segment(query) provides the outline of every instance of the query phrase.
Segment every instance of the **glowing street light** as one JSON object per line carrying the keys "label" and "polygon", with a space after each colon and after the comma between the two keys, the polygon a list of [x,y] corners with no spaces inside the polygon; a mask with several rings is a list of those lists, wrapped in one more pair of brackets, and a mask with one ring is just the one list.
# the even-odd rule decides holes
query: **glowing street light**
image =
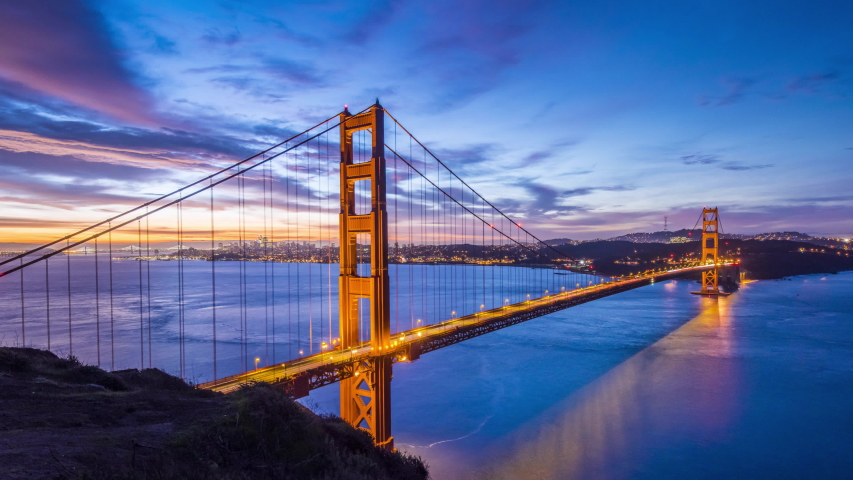
{"label": "glowing street light", "polygon": [[255,360],[255,370],[259,369],[258,368],[258,365],[261,359],[258,357],[256,357]]}

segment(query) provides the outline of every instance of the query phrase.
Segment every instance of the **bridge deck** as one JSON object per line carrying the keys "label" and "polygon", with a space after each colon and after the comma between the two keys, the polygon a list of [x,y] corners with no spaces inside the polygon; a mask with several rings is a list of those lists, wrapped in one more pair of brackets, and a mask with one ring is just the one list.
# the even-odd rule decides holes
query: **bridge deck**
{"label": "bridge deck", "polygon": [[393,361],[414,361],[421,355],[487,333],[583,303],[643,286],[658,281],[680,276],[690,272],[713,268],[713,266],[696,266],[638,276],[551,295],[498,308],[395,334],[392,339],[392,345],[384,351],[374,352],[369,342],[344,351],[334,350],[313,355],[200,384],[198,387],[226,393],[230,393],[251,382],[265,382],[280,385],[296,397],[307,395],[308,391],[360,374],[370,368],[368,360],[375,355],[392,356]]}

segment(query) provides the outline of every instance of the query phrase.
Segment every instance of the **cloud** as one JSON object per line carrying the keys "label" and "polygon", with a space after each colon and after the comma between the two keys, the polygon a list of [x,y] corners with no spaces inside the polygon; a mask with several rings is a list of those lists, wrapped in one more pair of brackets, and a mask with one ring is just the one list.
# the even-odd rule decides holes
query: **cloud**
{"label": "cloud", "polygon": [[15,203],[27,206],[41,206],[71,211],[79,207],[87,207],[95,205],[115,205],[134,206],[143,202],[144,198],[134,196],[111,193],[109,187],[101,185],[95,182],[47,182],[23,180],[19,178],[13,181],[0,180],[0,192],[7,194],[0,197],[0,203]]}
{"label": "cloud", "polygon": [[108,115],[121,120],[148,125],[160,123],[153,113],[153,101],[149,94],[137,86],[139,78],[122,64],[123,54],[116,46],[109,35],[102,15],[81,0],[37,0],[5,3],[0,18],[0,76],[15,82],[24,90],[31,89]]}
{"label": "cloud", "polygon": [[566,199],[584,196],[600,191],[631,191],[634,187],[623,185],[592,187],[585,187],[563,190],[532,180],[525,180],[515,184],[527,192],[531,198],[527,200],[502,199],[497,202],[501,209],[506,209],[514,216],[530,219],[553,218],[576,212],[585,211],[587,207],[565,204]]}
{"label": "cloud", "polygon": [[694,154],[688,155],[680,157],[682,161],[685,165],[691,165],[700,164],[704,165],[713,164],[721,162],[719,156],[714,154],[706,154],[696,153]]}
{"label": "cloud", "polygon": [[263,68],[264,72],[274,78],[284,80],[288,82],[302,86],[317,87],[325,86],[325,78],[329,75],[318,72],[314,66],[310,64],[302,62],[296,62],[284,59],[269,59],[264,62]]}
{"label": "cloud", "polygon": [[713,96],[707,95],[700,97],[699,102],[700,106],[724,106],[733,104],[741,101],[749,89],[758,82],[755,78],[739,77],[730,76],[722,79],[721,84],[728,90],[721,96]]}
{"label": "cloud", "polygon": [[707,154],[697,153],[679,157],[684,165],[715,165],[719,168],[732,171],[741,171],[763,169],[773,167],[773,164],[747,165],[732,161],[724,162],[720,156],[715,154]]}
{"label": "cloud", "polygon": [[159,169],[143,168],[125,165],[86,161],[70,155],[55,156],[32,152],[17,152],[0,150],[0,168],[8,172],[15,170],[30,175],[48,175],[52,177],[56,176],[88,181],[97,180],[108,180],[133,181],[157,179],[164,180],[170,178],[170,171]]}
{"label": "cloud", "polygon": [[185,73],[202,75],[219,74],[210,78],[210,82],[230,88],[266,102],[280,102],[288,98],[284,92],[314,88],[321,88],[327,86],[332,73],[319,71],[312,63],[300,62],[282,58],[267,58],[255,56],[249,58],[250,64],[226,64],[186,69]]}
{"label": "cloud", "polygon": [[775,166],[772,164],[748,165],[742,165],[734,162],[730,162],[726,164],[719,167],[726,170],[735,171],[740,171],[753,170],[769,168]]}
{"label": "cloud", "polygon": [[429,108],[440,111],[459,107],[498,85],[503,71],[518,64],[524,54],[519,40],[529,33],[537,22],[536,14],[546,2],[540,1],[529,1],[522,4],[507,1],[475,0],[460,2],[452,0],[438,0],[427,4],[424,20],[415,37],[420,39],[420,45],[414,48],[413,56],[419,60],[419,65],[411,71],[420,75],[425,71],[434,82],[435,95],[431,100]]}
{"label": "cloud", "polygon": [[399,0],[383,0],[378,2],[373,2],[370,8],[361,17],[352,22],[353,27],[343,35],[343,40],[349,44],[362,46],[369,42],[382,32],[383,29],[390,24],[399,10],[403,2]]}
{"label": "cloud", "polygon": [[840,73],[837,71],[832,71],[830,72],[820,73],[802,76],[796,78],[789,83],[786,88],[790,92],[815,93],[828,83],[832,82],[840,78]]}
{"label": "cloud", "polygon": [[225,32],[217,28],[212,28],[207,30],[205,34],[200,38],[205,42],[212,45],[219,45],[232,46],[238,44],[242,39],[242,35],[236,28],[231,31]]}
{"label": "cloud", "polygon": [[840,202],[853,201],[853,195],[837,195],[835,196],[804,197],[798,198],[788,199],[789,202],[804,203],[811,203],[834,202]]}

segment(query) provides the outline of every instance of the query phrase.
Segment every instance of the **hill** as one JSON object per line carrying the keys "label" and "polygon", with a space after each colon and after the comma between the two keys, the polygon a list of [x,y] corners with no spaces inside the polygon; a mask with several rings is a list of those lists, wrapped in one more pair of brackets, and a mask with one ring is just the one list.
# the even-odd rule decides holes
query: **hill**
{"label": "hill", "polygon": [[92,366],[82,365],[73,358],[61,359],[51,353],[35,349],[0,347],[0,459],[5,479],[247,479],[272,478],[362,480],[373,479],[404,479],[419,480],[429,478],[425,465],[418,459],[398,452],[392,453],[374,447],[370,436],[335,417],[315,415],[268,384],[257,384],[227,396],[192,388],[179,379],[156,369],[131,370],[109,373]]}
{"label": "hill", "polygon": [[[728,239],[721,242],[721,256],[740,260],[741,267],[750,279],[770,279],[803,274],[830,273],[853,269],[853,249],[821,247],[811,243],[782,240],[748,240]],[[608,276],[616,276],[669,266],[698,258],[700,247],[698,242],[678,243],[637,243],[626,241],[598,241],[575,244],[557,245],[553,247],[570,258],[584,261],[584,265],[593,265],[594,272]]]}

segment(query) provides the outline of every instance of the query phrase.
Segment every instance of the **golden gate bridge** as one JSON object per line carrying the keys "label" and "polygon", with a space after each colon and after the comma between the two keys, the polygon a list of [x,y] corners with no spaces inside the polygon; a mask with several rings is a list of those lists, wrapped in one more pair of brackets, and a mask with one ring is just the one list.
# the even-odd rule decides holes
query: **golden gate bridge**
{"label": "golden gate bridge", "polygon": [[156,367],[196,383],[199,387],[227,393],[256,380],[275,384],[296,398],[313,389],[339,382],[341,418],[371,433],[377,444],[393,450],[391,430],[391,382],[393,363],[417,361],[423,354],[576,305],[696,271],[703,271],[700,294],[719,295],[717,270],[725,265],[718,255],[718,210],[704,209],[700,260],[622,277],[603,277],[575,269],[572,260],[483,197],[378,103],[357,113],[341,112],[258,153],[140,205],[25,252],[5,256],[0,263],[0,332],[6,343],[47,348],[110,369]]}

